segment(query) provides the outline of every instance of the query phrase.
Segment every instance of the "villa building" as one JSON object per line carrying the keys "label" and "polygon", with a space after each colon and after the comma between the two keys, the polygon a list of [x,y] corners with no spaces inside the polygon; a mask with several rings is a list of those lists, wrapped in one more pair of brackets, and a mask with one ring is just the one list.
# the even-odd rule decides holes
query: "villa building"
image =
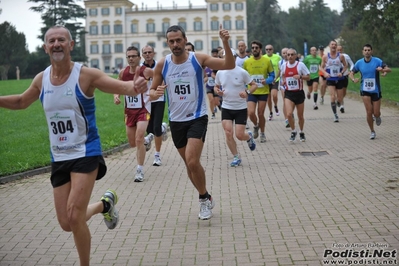
{"label": "villa building", "polygon": [[204,1],[204,6],[193,6],[189,1],[187,6],[179,7],[176,3],[171,7],[164,7],[160,4],[155,7],[147,7],[144,2],[138,5],[126,0],[86,0],[84,3],[87,14],[85,26],[87,33],[85,39],[86,50],[89,66],[98,68],[110,74],[113,68],[121,68],[126,65],[125,51],[130,46],[135,46],[140,49],[147,44],[153,46],[156,53],[155,61],[171,52],[166,42],[166,37],[165,33],[170,25],[179,25],[185,29],[188,41],[194,44],[196,52],[201,52],[210,54],[212,49],[222,45],[219,35],[219,25],[222,24],[223,28],[228,29],[230,33],[230,46],[236,49],[238,41],[244,40],[247,44],[247,31],[246,0],[208,0]]}

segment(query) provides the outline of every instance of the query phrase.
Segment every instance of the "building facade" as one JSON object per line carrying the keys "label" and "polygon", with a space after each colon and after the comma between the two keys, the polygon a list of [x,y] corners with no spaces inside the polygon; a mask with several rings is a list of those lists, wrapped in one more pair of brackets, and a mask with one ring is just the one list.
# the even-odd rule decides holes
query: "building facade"
{"label": "building facade", "polygon": [[247,31],[246,0],[206,0],[204,6],[192,6],[189,1],[187,7],[180,7],[176,5],[172,7],[163,7],[159,5],[155,7],[147,7],[143,3],[139,6],[127,0],[86,0],[84,3],[87,14],[85,26],[87,33],[85,38],[86,50],[89,66],[101,69],[107,73],[112,72],[113,68],[121,68],[127,64],[125,53],[126,49],[132,45],[140,49],[146,45],[152,45],[156,53],[155,59],[157,60],[170,53],[165,34],[168,27],[174,25],[179,25],[185,29],[188,41],[194,44],[196,52],[201,52],[210,54],[212,49],[222,45],[219,35],[219,25],[222,24],[224,28],[230,30],[230,46],[236,49],[238,41],[244,40],[247,44]]}

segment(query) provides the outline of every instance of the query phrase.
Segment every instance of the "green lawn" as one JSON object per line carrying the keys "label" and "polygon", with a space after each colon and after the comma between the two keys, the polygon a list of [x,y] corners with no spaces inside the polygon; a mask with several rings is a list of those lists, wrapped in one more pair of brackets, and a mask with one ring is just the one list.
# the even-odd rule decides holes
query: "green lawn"
{"label": "green lawn", "polygon": [[[38,100],[25,110],[14,111],[6,109],[0,108],[0,159],[0,176],[3,176],[28,170],[42,167],[50,164],[49,144],[47,123],[45,117],[40,101]],[[97,113],[96,111],[97,124],[102,144],[103,151],[105,151],[127,142],[125,129],[123,104],[117,106],[113,102],[113,96],[97,90],[95,94]],[[0,81],[0,96],[20,93],[26,90],[30,84],[32,80],[10,80],[8,81]],[[164,120],[167,121],[167,112],[165,112]]]}

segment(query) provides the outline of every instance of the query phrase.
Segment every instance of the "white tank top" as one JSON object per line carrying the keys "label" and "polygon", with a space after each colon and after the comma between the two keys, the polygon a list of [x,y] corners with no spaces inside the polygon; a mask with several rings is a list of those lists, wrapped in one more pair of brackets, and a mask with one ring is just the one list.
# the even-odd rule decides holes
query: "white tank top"
{"label": "white tank top", "polygon": [[341,73],[342,69],[343,69],[342,64],[340,58],[340,53],[337,53],[335,58],[331,58],[330,53],[327,54],[328,57],[325,68],[327,73],[331,74],[330,75],[330,78],[327,78],[327,80],[341,80],[345,77],[338,77],[338,74]]}
{"label": "white tank top", "polygon": [[47,67],[43,74],[42,85],[42,89],[40,95],[40,100],[43,106],[47,120],[49,130],[50,148],[52,162],[62,161],[91,156],[97,156],[102,154],[101,146],[96,124],[94,97],[89,97],[84,94],[80,88],[79,83],[80,72],[82,65],[74,62],[74,66],[68,79],[64,84],[57,86],[51,85],[50,76],[51,66]]}
{"label": "white tank top", "polygon": [[170,121],[175,121],[179,122],[188,121],[207,115],[207,111],[206,96],[203,81],[204,71],[202,67],[199,63],[193,52],[190,52],[187,61],[181,64],[174,64],[171,58],[172,54],[166,56],[162,71],[162,75],[166,85],[168,85],[166,91]]}
{"label": "white tank top", "polygon": [[[154,79],[150,78],[147,83],[148,91],[149,92],[147,93],[148,95],[152,84],[152,80]],[[163,94],[162,96],[155,100],[151,101],[152,102],[161,102],[165,101]],[[157,63],[156,59],[155,61],[154,59],[154,65],[151,67],[149,67],[147,64],[146,66],[150,68],[154,70]],[[140,65],[144,65],[144,63],[143,63]]]}

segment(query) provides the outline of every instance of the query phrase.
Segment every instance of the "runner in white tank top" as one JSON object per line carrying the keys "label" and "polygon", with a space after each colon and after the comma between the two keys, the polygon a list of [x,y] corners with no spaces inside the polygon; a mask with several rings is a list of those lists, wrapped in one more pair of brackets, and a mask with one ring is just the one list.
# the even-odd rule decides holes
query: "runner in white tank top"
{"label": "runner in white tank top", "polygon": [[80,265],[90,265],[90,255],[91,237],[87,222],[94,214],[103,213],[107,229],[114,229],[117,225],[119,218],[115,205],[118,200],[116,193],[112,190],[107,190],[99,202],[89,204],[95,181],[103,177],[106,171],[105,163],[101,153],[101,147],[97,131],[95,117],[94,92],[96,88],[107,93],[115,93],[134,96],[146,91],[147,87],[145,79],[139,77],[133,81],[125,82],[114,79],[98,69],[85,67],[71,61],[70,53],[74,46],[70,31],[62,26],[54,26],[46,31],[44,49],[50,58],[51,66],[44,71],[36,75],[28,89],[23,93],[18,95],[0,96],[0,107],[15,110],[27,108],[40,97],[48,122],[51,146],[52,167],[51,182],[53,187],[54,203],[58,221],[62,229],[72,233],[79,256]]}
{"label": "runner in white tank top", "polygon": [[[207,127],[208,120],[205,93],[203,85],[204,68],[207,67],[218,70],[225,69],[233,69],[235,66],[235,61],[228,43],[229,37],[229,32],[220,28],[219,34],[226,52],[226,59],[215,58],[206,54],[186,52],[185,47],[187,40],[184,29],[179,26],[175,25],[167,29],[166,36],[167,42],[172,53],[159,61],[155,68],[153,82],[151,87],[150,96],[152,100],[159,98],[166,93],[167,98],[171,132],[173,141],[180,155],[186,164],[188,175],[199,194],[200,204],[199,218],[203,220],[211,219],[215,202],[206,189],[206,183],[205,172],[200,162],[201,153],[203,148]],[[161,85],[163,81],[166,85]]]}

